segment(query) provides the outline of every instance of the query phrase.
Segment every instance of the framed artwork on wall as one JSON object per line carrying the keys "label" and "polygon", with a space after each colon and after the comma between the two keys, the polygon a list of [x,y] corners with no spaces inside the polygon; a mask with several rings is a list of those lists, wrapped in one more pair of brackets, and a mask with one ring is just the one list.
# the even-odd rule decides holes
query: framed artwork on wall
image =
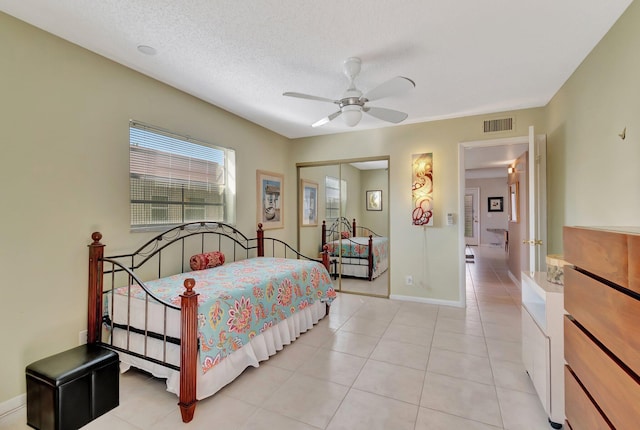
{"label": "framed artwork on wall", "polygon": [[366,210],[371,211],[382,211],[382,190],[367,190],[366,193]]}
{"label": "framed artwork on wall", "polygon": [[503,207],[503,197],[488,197],[488,211],[491,212],[503,212],[504,208]]}
{"label": "framed artwork on wall", "polygon": [[283,214],[281,210],[283,206],[283,193],[284,177],[282,174],[257,170],[256,174],[257,200],[257,221],[263,225],[263,229],[283,228]]}
{"label": "framed artwork on wall", "polygon": [[421,226],[434,226],[433,175],[433,153],[424,153],[422,154],[416,154],[412,155],[412,200],[413,204],[411,216],[412,218],[412,225]]}
{"label": "framed artwork on wall", "polygon": [[301,179],[301,226],[318,226],[318,214],[317,210],[318,202],[318,184],[315,182]]}

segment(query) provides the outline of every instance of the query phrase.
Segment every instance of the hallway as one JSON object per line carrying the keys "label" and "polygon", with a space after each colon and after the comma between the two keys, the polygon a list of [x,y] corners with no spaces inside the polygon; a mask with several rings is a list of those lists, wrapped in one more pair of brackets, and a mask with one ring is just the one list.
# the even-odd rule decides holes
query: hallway
{"label": "hallway", "polygon": [[467,248],[467,254],[472,253],[474,257],[466,260],[466,279],[467,321],[472,320],[474,312],[482,327],[502,415],[504,429],[550,429],[544,410],[522,363],[521,354],[521,291],[519,286],[515,284],[508,274],[507,255],[502,247],[493,247],[481,246]]}

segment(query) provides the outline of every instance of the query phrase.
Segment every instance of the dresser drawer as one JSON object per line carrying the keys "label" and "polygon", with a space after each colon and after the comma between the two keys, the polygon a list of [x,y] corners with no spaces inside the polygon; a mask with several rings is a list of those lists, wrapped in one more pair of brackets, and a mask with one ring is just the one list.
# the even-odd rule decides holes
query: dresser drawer
{"label": "dresser drawer", "polygon": [[567,420],[572,428],[577,429],[604,430],[611,430],[612,428],[607,422],[577,381],[568,366],[565,366],[565,412]]}
{"label": "dresser drawer", "polygon": [[580,329],[569,317],[565,317],[565,356],[567,363],[588,392],[616,429],[636,429],[640,413],[640,385]]}
{"label": "dresser drawer", "polygon": [[640,294],[640,235],[628,235],[629,261],[629,289],[630,289]]}
{"label": "dresser drawer", "polygon": [[627,235],[623,233],[594,229],[575,227],[563,227],[564,259],[571,264],[626,288],[629,287],[628,257],[629,258]]}
{"label": "dresser drawer", "polygon": [[565,271],[565,308],[586,330],[594,336],[639,376],[640,374],[640,337],[635,334],[640,328],[640,301],[575,270],[568,267]]}

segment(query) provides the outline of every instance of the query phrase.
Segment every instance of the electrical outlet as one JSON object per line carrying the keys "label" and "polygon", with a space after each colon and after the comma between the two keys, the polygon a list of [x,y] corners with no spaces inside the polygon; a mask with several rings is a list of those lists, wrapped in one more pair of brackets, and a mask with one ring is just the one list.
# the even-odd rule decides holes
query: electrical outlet
{"label": "electrical outlet", "polygon": [[79,332],[79,336],[78,339],[79,345],[82,345],[87,344],[88,331],[87,330],[83,330]]}
{"label": "electrical outlet", "polygon": [[412,286],[413,284],[413,279],[412,275],[406,275],[405,280],[405,284],[408,286]]}

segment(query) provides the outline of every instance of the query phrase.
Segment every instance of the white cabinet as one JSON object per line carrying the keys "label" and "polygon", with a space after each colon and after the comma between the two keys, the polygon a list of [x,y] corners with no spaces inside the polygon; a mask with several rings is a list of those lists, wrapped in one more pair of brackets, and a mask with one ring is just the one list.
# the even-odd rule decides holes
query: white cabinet
{"label": "white cabinet", "polygon": [[546,273],[542,272],[531,273],[522,271],[522,357],[524,365],[531,379],[542,404],[552,423],[563,424],[565,419],[564,412],[564,375],[563,371],[564,363],[563,325],[564,303],[563,286],[551,283],[546,280]]}

